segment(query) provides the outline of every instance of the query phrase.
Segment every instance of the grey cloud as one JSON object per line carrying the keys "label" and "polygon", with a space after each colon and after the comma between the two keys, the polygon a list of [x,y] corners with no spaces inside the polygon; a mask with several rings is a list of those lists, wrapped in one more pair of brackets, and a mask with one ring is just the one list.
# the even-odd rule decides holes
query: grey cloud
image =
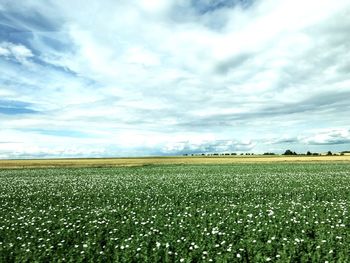
{"label": "grey cloud", "polygon": [[232,11],[238,9],[242,12],[250,7],[252,7],[255,1],[256,0],[192,0],[190,1],[174,1],[174,3],[169,11],[168,15],[169,19],[177,24],[185,24],[194,25],[199,24],[211,30],[216,31],[223,31],[232,17]]}
{"label": "grey cloud", "polygon": [[333,145],[346,144],[350,144],[350,130],[344,129],[331,129],[327,130],[321,130],[317,132],[310,133],[307,131],[302,132],[296,137],[287,137],[285,136],[278,138],[267,140],[264,142],[267,144],[277,144],[306,145]]}
{"label": "grey cloud", "polygon": [[235,56],[224,61],[220,62],[216,65],[215,66],[215,71],[219,73],[224,74],[228,73],[230,70],[234,70],[235,68],[244,66],[244,62],[245,63],[251,59],[253,55],[253,53],[242,53]]}
{"label": "grey cloud", "polygon": [[311,138],[308,142],[308,144],[313,145],[333,145],[346,144],[350,144],[350,138],[333,138],[323,141],[316,141],[312,139]]}
{"label": "grey cloud", "polygon": [[[186,122],[180,122],[179,125],[189,127],[215,127],[219,126],[223,127],[228,126],[232,126],[235,121],[244,121],[262,119],[270,119],[272,118],[280,121],[285,120],[286,116],[293,115],[298,115],[302,118],[304,113],[317,113],[324,114],[325,117],[333,112],[340,112],[348,108],[348,99],[350,96],[350,91],[340,91],[338,92],[326,92],[312,96],[301,101],[292,103],[283,103],[276,101],[264,102],[267,104],[251,110],[229,114],[212,113],[211,115],[203,117],[193,117]],[[239,108],[239,103],[232,108]],[[210,115],[210,108],[208,108],[208,112]]]}
{"label": "grey cloud", "polygon": [[290,137],[292,138],[283,138],[275,139],[271,141],[267,142],[270,144],[277,144],[292,143],[296,143],[300,142],[298,138],[294,137]]}
{"label": "grey cloud", "polygon": [[254,1],[250,0],[191,0],[191,3],[192,7],[196,9],[196,11],[202,14],[215,11],[219,9],[226,8],[233,8],[238,6],[244,8],[246,8],[250,6]]}

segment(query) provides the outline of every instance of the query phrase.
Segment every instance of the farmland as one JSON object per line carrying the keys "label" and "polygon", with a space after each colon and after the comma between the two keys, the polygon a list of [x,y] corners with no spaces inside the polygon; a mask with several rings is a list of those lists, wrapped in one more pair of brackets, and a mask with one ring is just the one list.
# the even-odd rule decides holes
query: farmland
{"label": "farmland", "polygon": [[300,155],[296,156],[289,156],[277,155],[273,156],[255,155],[251,155],[247,156],[185,156],[154,157],[132,158],[96,158],[48,159],[33,159],[11,160],[0,160],[0,168],[42,168],[65,167],[109,167],[132,166],[157,165],[182,164],[224,164],[247,163],[260,163],[303,162],[350,162],[350,155],[336,156],[305,156]]}
{"label": "farmland", "polygon": [[0,262],[193,262],[350,262],[350,162],[293,163],[285,162],[248,163],[215,164],[157,165],[125,167],[107,167],[19,169],[0,169]]}

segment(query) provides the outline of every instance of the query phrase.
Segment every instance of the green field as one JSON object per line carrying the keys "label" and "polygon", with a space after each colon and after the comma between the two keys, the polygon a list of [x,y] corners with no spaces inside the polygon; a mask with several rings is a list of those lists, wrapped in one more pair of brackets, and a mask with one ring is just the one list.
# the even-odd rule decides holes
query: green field
{"label": "green field", "polygon": [[28,169],[0,169],[0,262],[268,262],[350,262],[350,163],[251,163],[244,164],[198,165],[160,165],[137,167]]}

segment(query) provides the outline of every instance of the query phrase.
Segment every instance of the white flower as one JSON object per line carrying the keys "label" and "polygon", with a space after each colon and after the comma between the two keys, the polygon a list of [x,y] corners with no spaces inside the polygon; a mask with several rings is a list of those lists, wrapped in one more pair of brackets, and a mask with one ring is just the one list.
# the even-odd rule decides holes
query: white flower
{"label": "white flower", "polygon": [[238,252],[236,256],[237,258],[241,258],[241,256]]}

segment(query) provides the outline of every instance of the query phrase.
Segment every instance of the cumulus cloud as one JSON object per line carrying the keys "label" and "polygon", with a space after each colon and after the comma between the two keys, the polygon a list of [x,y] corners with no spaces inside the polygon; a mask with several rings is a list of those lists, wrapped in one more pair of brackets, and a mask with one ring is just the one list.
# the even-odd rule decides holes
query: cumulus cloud
{"label": "cumulus cloud", "polygon": [[[347,0],[332,1],[270,0],[263,1],[241,0],[179,1],[90,1],[88,5],[83,1],[48,1],[44,3],[29,0],[19,6],[9,0],[1,4],[0,31],[0,120],[5,129],[19,132],[28,130],[27,145],[34,145],[42,149],[71,146],[91,152],[103,150],[104,154],[147,154],[217,149],[232,151],[243,149],[264,152],[268,144],[276,146],[292,142],[300,147],[312,145],[312,139],[300,138],[300,134],[311,135],[313,130],[327,128],[332,130],[349,129],[348,120],[350,109],[346,99],[350,96],[349,80],[350,38],[348,33],[350,4]],[[19,101],[27,105],[10,109],[8,101]],[[339,145],[331,135],[327,136],[329,144]],[[71,140],[60,140],[62,129]],[[42,132],[44,127],[50,127],[52,133]],[[240,144],[244,141],[261,143]],[[4,137],[0,137],[0,141],[9,141]]]}
{"label": "cumulus cloud", "polygon": [[8,58],[12,57],[16,60],[21,63],[26,63],[29,58],[33,57],[33,54],[30,49],[29,49],[23,45],[19,44],[14,44],[10,42],[1,42],[0,45],[0,56],[3,56]]}
{"label": "cumulus cloud", "polygon": [[332,129],[334,130],[329,130],[321,131],[303,139],[306,143],[310,144],[319,145],[324,145],[345,144],[350,144],[350,131],[347,129]]}
{"label": "cumulus cloud", "polygon": [[247,142],[242,141],[230,140],[214,140],[212,141],[188,141],[172,143],[166,145],[163,149],[164,153],[177,154],[206,153],[219,153],[241,151],[249,151],[253,149],[255,145],[255,143],[251,141],[245,141]]}

